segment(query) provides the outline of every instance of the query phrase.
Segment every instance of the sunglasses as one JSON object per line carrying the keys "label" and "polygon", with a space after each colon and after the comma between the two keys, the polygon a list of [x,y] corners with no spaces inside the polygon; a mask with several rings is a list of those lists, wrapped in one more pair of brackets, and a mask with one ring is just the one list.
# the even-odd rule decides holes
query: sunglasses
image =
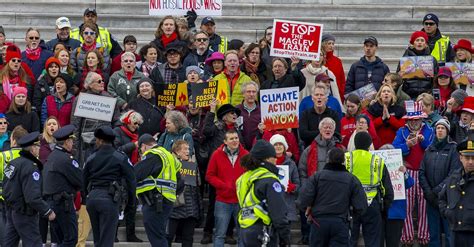
{"label": "sunglasses", "polygon": [[29,37],[29,40],[38,40],[41,38],[39,37]]}
{"label": "sunglasses", "polygon": [[85,31],[84,34],[86,35],[90,35],[91,36],[96,34],[97,33],[92,31],[88,32],[90,31]]}
{"label": "sunglasses", "polygon": [[15,58],[11,59],[12,62],[16,63],[20,63],[23,61],[20,59],[16,59]]}
{"label": "sunglasses", "polygon": [[132,63],[135,61],[133,60],[123,60],[124,63]]}
{"label": "sunglasses", "polygon": [[433,26],[437,23],[433,22],[424,22],[424,25],[427,26]]}
{"label": "sunglasses", "polygon": [[209,40],[206,38],[197,38],[196,41],[199,42],[205,42]]}
{"label": "sunglasses", "polygon": [[136,122],[134,122],[133,125],[138,126],[140,126],[140,123]]}
{"label": "sunglasses", "polygon": [[0,125],[7,125],[9,123],[5,122],[0,122]]}
{"label": "sunglasses", "polygon": [[101,79],[100,79],[95,82],[93,83],[97,83],[100,84],[105,82]]}

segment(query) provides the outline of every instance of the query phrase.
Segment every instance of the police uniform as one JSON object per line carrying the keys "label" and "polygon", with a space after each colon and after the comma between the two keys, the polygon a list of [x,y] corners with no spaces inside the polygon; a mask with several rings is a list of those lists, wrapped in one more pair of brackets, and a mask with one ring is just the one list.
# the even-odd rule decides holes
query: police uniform
{"label": "police uniform", "polygon": [[[77,161],[73,158],[72,154],[60,145],[56,145],[54,149],[48,157],[43,173],[44,179],[43,192],[43,196],[47,201],[56,214],[56,220],[52,222],[52,227],[58,237],[58,243],[62,246],[75,246],[77,242],[78,238],[77,216],[74,207],[74,198],[77,191],[81,189],[82,185],[82,171]],[[74,138],[74,125],[68,125],[59,129],[53,133],[53,137],[58,141],[64,141],[70,138]]]}
{"label": "police uniform", "polygon": [[126,189],[129,204],[135,203],[135,189],[136,185],[132,165],[127,156],[123,153],[118,151],[112,146],[115,136],[112,129],[107,126],[97,129],[94,133],[96,139],[107,141],[97,148],[96,152],[89,157],[85,164],[83,172],[83,183],[86,200],[86,204],[92,227],[94,239],[94,245],[102,247],[113,246],[115,238],[119,214],[119,207],[122,201],[123,186],[119,184],[124,179],[126,183]]}
{"label": "police uniform", "polygon": [[12,148],[12,149],[4,151],[0,153],[0,240],[1,242],[4,238],[5,227],[6,221],[6,212],[4,200],[3,196],[3,192],[4,170],[6,166],[14,159],[18,158],[20,155],[21,148]]}
{"label": "police uniform", "polygon": [[[180,177],[179,170],[181,167],[181,162],[163,147],[155,146],[143,153],[142,161],[138,162],[135,167],[135,171],[137,180],[137,189],[136,194],[143,206],[142,210],[145,229],[148,238],[150,242],[151,246],[155,247],[159,246],[168,247],[166,229],[173,205],[176,200],[176,195],[182,191],[184,184]],[[149,134],[144,134],[139,140],[139,147],[144,142],[149,142],[154,140]]]}
{"label": "police uniform", "polygon": [[[470,247],[474,246],[474,171],[468,172],[462,167],[449,176],[439,195],[439,206],[441,214],[446,217],[452,230],[450,246],[461,247]],[[474,154],[474,140],[463,141],[458,147],[461,155],[462,156],[473,158]]]}
{"label": "police uniform", "polygon": [[[23,149],[20,152],[20,157],[13,159],[5,169],[4,174],[4,186],[3,195],[5,200],[7,211],[7,221],[5,233],[4,246],[17,246],[21,238],[23,246],[41,246],[42,244],[39,228],[39,222],[38,213],[40,217],[47,217],[53,212],[47,203],[42,199],[41,186],[42,185],[41,176],[42,164],[32,153]],[[39,132],[33,132],[21,138],[18,142],[19,146],[23,148],[39,144],[38,140]]]}

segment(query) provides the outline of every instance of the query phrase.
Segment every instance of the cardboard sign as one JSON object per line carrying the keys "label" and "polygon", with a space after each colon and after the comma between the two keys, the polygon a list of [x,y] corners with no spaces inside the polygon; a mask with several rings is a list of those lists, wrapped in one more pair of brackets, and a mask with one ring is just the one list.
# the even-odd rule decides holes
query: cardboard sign
{"label": "cardboard sign", "polygon": [[149,0],[149,15],[152,16],[168,16],[166,15],[180,16],[184,15],[190,10],[194,9],[198,16],[222,16],[222,0]]}
{"label": "cardboard sign", "polygon": [[291,58],[293,55],[301,59],[312,60],[319,60],[321,39],[323,31],[323,25],[321,24],[282,20],[275,19],[273,25],[273,31],[270,56],[283,57]]}
{"label": "cardboard sign", "polygon": [[212,81],[200,83],[193,83],[191,84],[191,88],[192,94],[190,98],[192,100],[194,108],[195,107],[205,107],[209,106],[213,99],[216,98],[218,86],[218,81],[216,81],[212,80]]}
{"label": "cardboard sign", "polygon": [[288,87],[290,88],[285,88],[261,90],[260,94],[261,121],[265,124],[265,130],[267,130],[294,128],[298,128],[299,112],[299,87]]}
{"label": "cardboard sign", "polygon": [[467,85],[474,84],[474,65],[471,63],[445,63],[446,67],[449,67],[452,72],[452,76],[455,83],[455,84],[460,85]]}
{"label": "cardboard sign", "polygon": [[289,190],[288,189],[289,179],[289,166],[287,165],[278,165],[276,166],[278,169],[278,177],[281,184],[285,187],[285,191]]}
{"label": "cardboard sign", "polygon": [[230,103],[230,88],[229,84],[226,79],[220,79],[222,80],[218,80],[217,94],[216,97],[219,101],[220,106],[221,105]]}
{"label": "cardboard sign", "polygon": [[377,93],[377,91],[372,83],[370,83],[356,90],[349,93],[344,96],[346,99],[350,94],[354,94],[357,95],[360,99],[362,108],[364,108],[368,106],[373,99],[375,99],[375,97]]}
{"label": "cardboard sign", "polygon": [[424,78],[430,78],[434,77],[434,71],[433,56],[411,56],[409,57],[402,57],[400,60],[400,70],[403,79]]}
{"label": "cardboard sign", "polygon": [[405,187],[404,174],[398,170],[403,164],[403,159],[401,149],[389,149],[387,150],[379,150],[369,151],[373,154],[377,155],[383,159],[389,173],[393,188],[394,192],[394,200],[402,200],[406,199],[405,191]]}
{"label": "cardboard sign", "polygon": [[195,186],[197,186],[197,176],[199,175],[198,173],[197,164],[193,162],[183,161],[184,160],[181,161],[182,165],[181,169],[179,170],[181,177],[186,185]]}
{"label": "cardboard sign", "polygon": [[114,112],[117,99],[112,97],[103,96],[92,94],[84,93],[80,93],[78,97],[76,106],[74,110],[74,116],[89,118],[104,121],[111,122]]}
{"label": "cardboard sign", "polygon": [[187,83],[176,83],[174,84],[158,84],[157,87],[156,98],[157,96],[157,106],[160,107],[170,105],[179,106],[183,106],[188,105],[188,100]]}

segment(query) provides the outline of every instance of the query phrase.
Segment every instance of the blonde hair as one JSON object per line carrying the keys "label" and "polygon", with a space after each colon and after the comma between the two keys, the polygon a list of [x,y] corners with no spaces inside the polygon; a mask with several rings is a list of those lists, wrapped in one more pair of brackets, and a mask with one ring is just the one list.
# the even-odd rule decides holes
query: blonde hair
{"label": "blonde hair", "polygon": [[394,90],[390,85],[386,84],[382,84],[382,85],[376,95],[376,97],[377,101],[381,104],[383,104],[381,100],[381,94],[384,87],[388,87],[392,95],[392,99],[391,104],[392,105],[396,104],[397,100],[397,98],[396,94]]}
{"label": "blonde hair", "polygon": [[421,101],[424,106],[431,106],[431,109],[434,110],[434,102],[435,102],[434,98],[431,94],[425,93],[421,93],[416,99],[417,102]]}
{"label": "blonde hair", "polygon": [[49,120],[55,120],[58,126],[58,130],[61,127],[59,122],[57,118],[54,116],[49,116],[44,123],[43,131],[42,136],[44,140],[48,143],[53,143],[55,142],[55,138],[51,135],[49,134],[47,130],[48,128],[47,124]]}

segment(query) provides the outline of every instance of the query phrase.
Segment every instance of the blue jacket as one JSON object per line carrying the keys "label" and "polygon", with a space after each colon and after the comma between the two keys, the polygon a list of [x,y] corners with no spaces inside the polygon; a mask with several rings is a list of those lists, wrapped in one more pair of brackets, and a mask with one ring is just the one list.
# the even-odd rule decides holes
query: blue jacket
{"label": "blue jacket", "polygon": [[[396,132],[396,136],[393,142],[393,146],[396,148],[400,148],[402,151],[402,156],[406,156],[411,153],[410,152],[410,148],[407,146],[406,141],[410,135],[410,131],[406,125],[405,127],[401,128]],[[422,149],[425,150],[432,142],[434,138],[434,132],[432,128],[428,125],[427,124],[423,124],[421,128],[421,132],[424,137],[424,139],[420,144]],[[422,158],[423,157],[420,157],[420,163]]]}
{"label": "blue jacket", "polygon": [[160,137],[157,144],[163,147],[170,152],[172,152],[172,147],[173,143],[177,140],[185,140],[189,145],[189,156],[191,157],[193,154],[193,149],[194,145],[191,132],[193,131],[190,127],[186,127],[181,129],[176,133],[171,133],[167,131],[164,132]]}
{"label": "blue jacket", "polygon": [[[339,116],[339,119],[342,119],[343,115],[343,113],[340,104],[336,98],[330,95],[328,96],[327,107],[337,112]],[[314,103],[312,100],[311,95],[309,96],[304,97],[300,103],[299,108],[299,115],[301,116],[302,113],[307,109],[312,108],[314,107]]]}
{"label": "blue jacket", "polygon": [[[394,200],[391,205],[391,206],[388,211],[388,219],[405,219],[406,217],[407,204],[406,199],[402,200]],[[414,179],[407,173],[406,172],[407,177],[405,177],[405,191],[412,187],[414,184]]]}
{"label": "blue jacket", "polygon": [[35,78],[33,79],[37,80],[41,74],[45,66],[47,59],[53,56],[52,52],[46,49],[46,47],[41,46],[42,50],[39,59],[35,61],[31,60],[26,57],[26,51],[22,51],[22,61],[26,63],[31,69]]}

